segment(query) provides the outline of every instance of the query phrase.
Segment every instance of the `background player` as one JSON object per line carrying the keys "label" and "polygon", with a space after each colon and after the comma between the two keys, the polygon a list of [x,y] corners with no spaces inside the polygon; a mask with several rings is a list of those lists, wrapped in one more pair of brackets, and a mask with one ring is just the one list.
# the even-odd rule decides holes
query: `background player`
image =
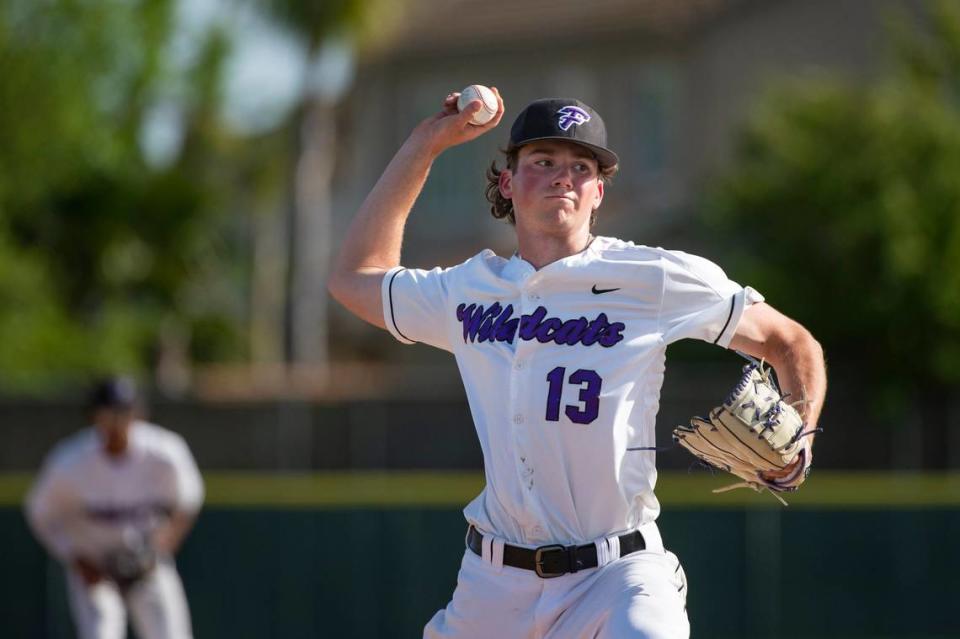
{"label": "background player", "polygon": [[172,557],[192,525],[203,500],[203,481],[185,441],[176,433],[140,420],[135,386],[126,378],[106,380],[94,388],[89,399],[92,425],[58,444],[48,457],[27,499],[26,512],[31,528],[48,551],[65,565],[70,605],[80,639],[113,639],[125,636],[127,610],[140,639],[189,639],[192,635],[188,606]]}
{"label": "background player", "polygon": [[730,281],[718,267],[703,258],[592,235],[592,224],[619,158],[607,147],[605,125],[593,108],[573,99],[538,100],[522,110],[512,126],[504,170],[491,169],[488,193],[495,215],[515,224],[519,251],[507,260],[487,250],[456,267],[426,271],[400,268],[400,249],[405,222],[435,159],[443,150],[492,130],[503,116],[503,103],[491,123],[478,127],[468,124],[479,102],[458,113],[451,93],[439,113],[416,126],[361,207],[348,232],[328,288],[351,311],[406,343],[424,342],[456,355],[484,456],[486,488],[464,511],[469,523],[467,545],[452,602],[426,625],[426,637],[688,637],[685,579],[677,558],[664,548],[656,524],[654,429],[667,344],[691,337],[740,350],[773,364],[785,391],[808,400],[802,407],[808,428],[815,427],[827,385],[821,349],[808,331],[765,304],[760,293]]}

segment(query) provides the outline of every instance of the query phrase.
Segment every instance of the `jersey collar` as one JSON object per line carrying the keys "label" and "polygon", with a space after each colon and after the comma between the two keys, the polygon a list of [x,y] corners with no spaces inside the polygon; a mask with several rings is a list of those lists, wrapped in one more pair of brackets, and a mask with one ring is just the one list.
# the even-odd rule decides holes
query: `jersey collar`
{"label": "jersey collar", "polygon": [[[581,265],[590,261],[595,257],[600,246],[607,239],[596,235],[591,242],[581,251],[551,263],[539,270],[540,274]],[[504,266],[501,272],[501,277],[511,281],[521,281],[538,272],[535,268],[515,251],[511,257]]]}

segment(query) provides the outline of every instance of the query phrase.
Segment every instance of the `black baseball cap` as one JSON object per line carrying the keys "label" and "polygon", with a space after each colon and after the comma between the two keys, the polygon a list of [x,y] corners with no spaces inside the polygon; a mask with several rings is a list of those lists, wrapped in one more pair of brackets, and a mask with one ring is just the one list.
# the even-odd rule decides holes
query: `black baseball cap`
{"label": "black baseball cap", "polygon": [[100,408],[130,409],[136,406],[138,398],[136,385],[130,377],[120,376],[105,379],[98,382],[94,385],[89,394],[88,401],[89,408],[92,410]]}
{"label": "black baseball cap", "polygon": [[510,135],[510,146],[517,147],[534,141],[554,139],[571,142],[586,147],[594,153],[602,166],[612,166],[620,163],[617,154],[607,148],[607,136],[604,122],[598,113],[588,105],[576,99],[568,98],[548,98],[533,101],[518,115],[511,128]]}

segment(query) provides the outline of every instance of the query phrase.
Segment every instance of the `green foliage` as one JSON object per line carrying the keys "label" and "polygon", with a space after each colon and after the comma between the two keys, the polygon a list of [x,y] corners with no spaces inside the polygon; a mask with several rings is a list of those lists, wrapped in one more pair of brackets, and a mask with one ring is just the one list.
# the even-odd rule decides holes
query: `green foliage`
{"label": "green foliage", "polygon": [[[265,179],[286,183],[278,168],[288,165],[289,144],[264,144],[264,140],[290,137],[284,129],[260,140],[239,139],[221,124],[221,78],[231,42],[217,26],[200,36],[194,55],[184,54],[184,36],[175,23],[177,0],[6,0],[0,4],[0,248],[0,391],[41,391],[113,369],[145,375],[156,362],[185,354],[197,363],[244,359],[249,267],[249,231],[234,210]],[[359,27],[371,4],[363,0],[254,0],[257,8],[317,50],[324,36]],[[144,146],[145,131],[159,107],[175,114],[182,141],[170,160],[159,164]]]}
{"label": "green foliage", "polygon": [[[172,322],[187,326],[201,319],[235,326],[239,320],[189,291],[221,275],[236,258],[219,239],[229,221],[223,206],[230,175],[221,167],[228,136],[218,124],[219,76],[228,45],[220,32],[210,32],[191,68],[173,67],[168,54],[174,37],[173,0],[11,0],[0,5],[0,56],[4,71],[0,81],[0,345],[0,389],[39,389],[112,368],[144,372],[157,349],[161,326]],[[157,168],[148,162],[140,140],[150,112],[157,104],[175,103],[182,113],[184,144],[171,165]]]}
{"label": "green foliage", "polygon": [[765,293],[771,303],[808,326],[824,344],[829,360],[855,362],[864,375],[891,392],[909,393],[918,386],[960,383],[960,71],[960,8],[944,1],[933,6],[933,28],[924,33],[902,29],[897,35],[897,66],[887,77],[869,87],[854,87],[830,80],[809,80],[774,93],[764,101],[743,136],[735,169],[722,181],[715,194],[713,218],[743,251],[733,271]]}
{"label": "green foliage", "polygon": [[13,247],[7,240],[0,239],[0,306],[0,360],[4,388],[32,388],[47,386],[54,378],[59,381],[77,380],[92,372],[105,373],[116,369],[135,370],[139,368],[138,353],[129,346],[144,342],[149,324],[147,317],[132,316],[130,307],[112,304],[102,309],[96,322],[82,323],[73,321],[57,301],[51,278],[46,269],[46,261],[38,252]]}
{"label": "green foliage", "polygon": [[310,0],[258,0],[258,5],[278,22],[305,36],[311,48],[316,48],[319,42],[325,37],[339,29],[360,27],[370,12],[368,5],[375,0],[329,0],[321,2]]}

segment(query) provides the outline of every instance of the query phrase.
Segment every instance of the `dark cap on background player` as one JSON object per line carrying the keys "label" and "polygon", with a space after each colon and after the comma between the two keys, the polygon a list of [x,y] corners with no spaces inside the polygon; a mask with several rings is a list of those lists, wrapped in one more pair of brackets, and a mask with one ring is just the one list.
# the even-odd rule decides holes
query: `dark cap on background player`
{"label": "dark cap on background player", "polygon": [[515,148],[539,140],[558,140],[570,142],[586,147],[595,154],[600,165],[606,167],[618,165],[619,161],[618,155],[607,147],[607,134],[604,122],[599,114],[587,104],[572,98],[547,98],[533,101],[518,115],[511,128],[509,145]]}
{"label": "dark cap on background player", "polygon": [[136,385],[129,377],[112,377],[97,382],[90,391],[88,398],[88,409],[92,422],[99,432],[105,450],[110,456],[118,457],[124,454],[128,447],[130,428],[139,413],[140,401]]}
{"label": "dark cap on background player", "polygon": [[109,408],[119,410],[130,410],[138,405],[138,394],[136,384],[130,377],[118,376],[104,379],[97,382],[91,389],[88,396],[88,406],[91,411],[101,408]]}

